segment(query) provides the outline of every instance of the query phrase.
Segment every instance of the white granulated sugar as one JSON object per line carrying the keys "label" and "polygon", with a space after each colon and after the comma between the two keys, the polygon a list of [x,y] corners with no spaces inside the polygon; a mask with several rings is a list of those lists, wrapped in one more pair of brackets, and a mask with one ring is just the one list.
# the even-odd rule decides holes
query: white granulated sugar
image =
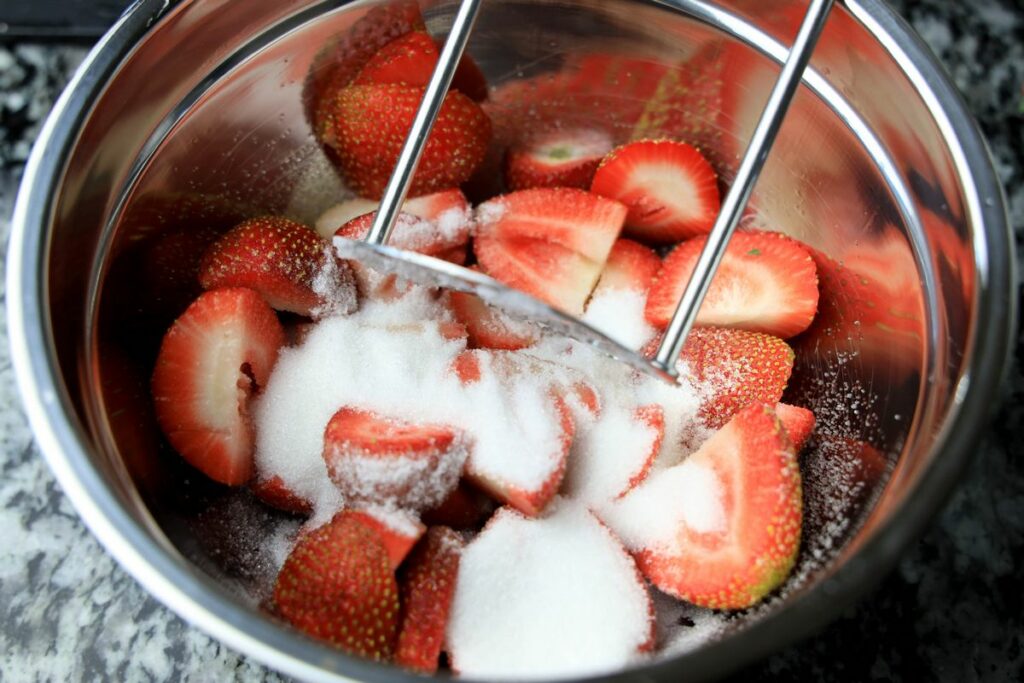
{"label": "white granulated sugar", "polygon": [[448,314],[443,306],[418,287],[395,302],[368,301],[353,316],[328,318],[313,326],[299,347],[283,349],[269,381],[254,407],[257,468],[269,476],[276,475],[299,496],[314,501],[317,516],[324,489],[333,489],[322,454],[324,429],[336,410],[345,405],[401,417],[410,422],[448,425],[463,430],[473,441],[473,460],[507,482],[524,490],[536,488],[550,476],[551,461],[560,453],[562,432],[558,414],[550,409],[549,384],[544,378],[520,377],[513,390],[493,372],[483,372],[481,381],[465,387],[450,369],[455,358],[464,348],[464,340],[444,340],[437,326]]}
{"label": "white granulated sugar", "polygon": [[669,554],[678,551],[681,533],[688,530],[699,533],[723,532],[727,527],[727,520],[722,498],[721,485],[715,472],[704,464],[688,459],[682,463],[650,475],[646,481],[621,499],[601,508],[599,514],[630,550],[649,549]]}
{"label": "white granulated sugar", "polygon": [[477,223],[481,225],[488,225],[496,223],[501,220],[507,211],[504,201],[500,200],[492,200],[479,205],[476,209],[475,214]]}
{"label": "white granulated sugar", "polygon": [[575,440],[570,454],[569,465],[563,490],[565,495],[590,504],[601,505],[614,499],[626,491],[632,478],[638,476],[647,465],[660,432],[640,418],[635,411],[616,403],[606,406],[592,426],[581,429]]}
{"label": "white granulated sugar", "polygon": [[454,207],[447,209],[437,216],[435,223],[440,235],[446,243],[458,243],[465,240],[472,231],[474,223],[472,208],[467,207]]}
{"label": "white granulated sugar", "polygon": [[722,635],[729,626],[729,615],[689,604],[655,589],[651,589],[651,594],[656,616],[657,630],[657,646],[662,657],[674,656],[697,649]]}
{"label": "white granulated sugar", "polygon": [[[399,213],[393,232],[389,240],[389,245],[397,248],[417,251],[429,248],[441,248],[462,245],[468,240],[473,221],[473,215],[470,209],[461,207],[453,207],[442,212],[434,221],[409,213]],[[339,228],[355,218],[377,210],[377,202],[359,198],[332,207],[317,220],[316,227],[318,232],[327,239],[332,239]]]}
{"label": "white granulated sugar", "polygon": [[462,675],[474,678],[516,680],[593,675],[620,669],[639,658],[639,650],[652,645],[651,600],[631,558],[603,525],[582,507],[561,501],[548,518],[529,520],[506,508],[500,511],[462,553],[446,640],[454,668]]}
{"label": "white granulated sugar", "polygon": [[347,265],[340,264],[334,255],[332,246],[328,245],[325,248],[325,257],[323,265],[314,275],[312,283],[312,290],[320,298],[322,303],[312,310],[312,317],[317,318],[351,314],[358,306],[357,291],[354,277]]}
{"label": "white granulated sugar", "polygon": [[644,316],[646,297],[644,292],[628,289],[599,287],[587,305],[582,320],[624,346],[636,350],[642,349],[656,335],[656,330],[648,324]]}
{"label": "white granulated sugar", "polygon": [[365,505],[358,506],[357,510],[372,517],[397,534],[407,537],[420,537],[425,529],[424,525],[420,522],[418,516],[407,511],[381,505]]}

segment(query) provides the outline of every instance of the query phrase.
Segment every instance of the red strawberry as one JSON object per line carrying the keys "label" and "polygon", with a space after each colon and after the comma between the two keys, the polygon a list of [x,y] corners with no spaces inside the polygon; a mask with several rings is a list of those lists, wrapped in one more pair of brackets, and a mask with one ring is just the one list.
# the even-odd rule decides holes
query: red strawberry
{"label": "red strawberry", "polygon": [[[697,451],[680,464],[658,472],[605,513],[605,519],[633,551],[642,572],[658,588],[690,603],[714,609],[742,609],[755,604],[784,581],[795,561],[800,541],[802,516],[800,472],[793,448],[772,408],[757,403],[741,411]],[[642,514],[662,516],[643,525]]]}
{"label": "red strawberry", "polygon": [[662,262],[657,253],[647,247],[629,239],[620,238],[613,245],[602,273],[596,291],[611,289],[626,289],[646,293],[653,279],[661,268]]}
{"label": "red strawberry", "polygon": [[483,348],[507,350],[516,350],[532,346],[539,337],[539,330],[533,325],[527,322],[515,320],[502,312],[489,306],[478,297],[469,293],[450,291],[447,299],[449,307],[456,319],[465,326],[469,335],[469,343],[474,348]]}
{"label": "red strawberry", "polygon": [[[732,237],[698,314],[697,325],[713,325],[766,333],[785,338],[794,336],[805,330],[814,319],[819,300],[817,271],[813,260],[802,244],[782,234],[767,232],[737,232]],[[673,315],[706,240],[702,236],[681,244],[668,255],[650,290],[644,316],[654,327],[665,328]]]}
{"label": "red strawberry", "polygon": [[392,570],[397,569],[427,529],[414,515],[391,509],[373,507],[348,510],[347,514],[367,526],[378,536],[387,552]]}
{"label": "red strawberry", "polygon": [[334,134],[331,113],[335,99],[340,91],[349,85],[362,67],[378,50],[399,37],[412,31],[422,31],[425,27],[417,2],[409,0],[402,0],[375,7],[358,19],[328,54],[318,55],[315,67],[309,70],[309,80],[305,95],[309,99],[314,130],[320,140],[329,144],[334,140]]}
{"label": "red strawberry", "polygon": [[258,478],[250,483],[250,490],[260,501],[276,509],[293,514],[307,516],[311,514],[313,510],[312,503],[290,490],[279,476],[275,475],[267,478]]}
{"label": "red strawberry", "polygon": [[[493,447],[487,451],[480,447],[480,434],[466,462],[465,474],[469,481],[499,501],[509,504],[530,517],[539,514],[558,492],[565,474],[568,454],[576,431],[573,413],[565,397],[574,390],[573,386],[516,384],[517,377],[535,377],[544,371],[545,362],[516,352],[475,350],[463,352],[454,360],[452,370],[464,385],[471,386],[489,377],[502,384],[508,399],[500,408],[511,420],[530,391],[530,402],[539,405],[552,420],[555,433],[543,436],[537,443],[517,444],[517,448],[527,452],[496,451]],[[558,441],[554,444],[549,437],[553,437]],[[515,467],[508,467],[514,461]]]}
{"label": "red strawberry", "polygon": [[395,664],[423,673],[434,673],[437,669],[455,589],[463,543],[461,537],[451,529],[443,527],[432,527],[414,551],[404,571],[400,584],[402,619],[395,656]]}
{"label": "red strawberry", "polygon": [[331,479],[348,500],[419,510],[430,508],[440,503],[457,484],[467,455],[467,444],[464,435],[446,426],[416,424],[351,407],[342,407],[330,420],[325,431],[323,456]]}
{"label": "red strawberry", "polygon": [[[397,218],[395,228],[387,244],[393,247],[417,252],[438,258],[450,255],[461,247],[463,256],[470,237],[470,223],[468,219],[442,225],[402,211]],[[337,236],[355,240],[363,240],[369,232],[376,215],[375,211],[346,222],[336,233]]]}
{"label": "red strawberry", "polygon": [[722,328],[695,328],[691,332],[680,356],[682,374],[689,377],[701,395],[702,401],[700,416],[707,426],[714,428],[721,427],[743,408],[755,402],[773,405],[779,402],[790,378],[794,361],[794,352],[783,340],[765,334]]}
{"label": "red strawberry", "polygon": [[422,516],[423,521],[430,525],[437,525],[448,526],[458,529],[474,529],[487,518],[493,510],[494,504],[488,497],[466,484],[462,483],[450,493],[448,497],[437,506],[424,512]]}
{"label": "red strawberry", "polygon": [[[426,87],[438,62],[440,52],[433,39],[425,31],[414,31],[398,38],[380,49],[364,66],[352,84],[356,85],[379,84],[397,84]],[[479,68],[468,56],[464,56],[457,67],[450,86],[476,101],[483,101],[487,96],[487,86],[485,78]]]}
{"label": "red strawberry", "polygon": [[[472,208],[460,189],[449,189],[438,192],[407,199],[402,207],[402,212],[433,222],[465,223],[469,226],[472,222]],[[324,238],[330,240],[342,226],[354,219],[375,212],[380,202],[360,197],[356,197],[334,205],[321,214],[316,221],[316,230]]]}
{"label": "red strawberry", "polygon": [[611,136],[603,130],[581,128],[552,130],[529,138],[511,148],[507,153],[505,167],[506,184],[512,191],[537,187],[569,187],[588,189],[600,162],[613,146]]}
{"label": "red strawberry", "polygon": [[254,434],[248,411],[248,403],[253,394],[266,384],[286,336],[274,312],[255,291],[241,288],[227,288],[205,292],[179,317],[164,336],[156,362],[151,384],[158,422],[173,447],[192,465],[214,480],[229,485],[240,485],[248,481],[253,471]]}
{"label": "red strawberry", "polygon": [[[382,84],[351,86],[341,91],[333,104],[332,113],[336,140],[332,144],[338,155],[342,171],[351,188],[361,195],[371,198],[380,198],[393,170],[423,95],[424,88],[390,84]],[[490,120],[477,104],[458,91],[451,91],[445,98],[432,131],[425,145],[418,168],[409,189],[411,196],[425,194],[458,185],[467,180],[484,157],[491,135]]]}
{"label": "red strawberry", "polygon": [[602,161],[594,176],[590,191],[620,201],[630,209],[626,219],[626,233],[656,244],[668,244],[709,232],[718,213],[720,201],[715,172],[696,148],[684,143],[667,140],[643,140],[629,143],[614,150]]}
{"label": "red strawberry", "polygon": [[803,407],[789,405],[784,403],[778,403],[775,408],[775,412],[782,423],[794,447],[795,452],[799,454],[815,427],[815,417],[813,412]]}
{"label": "red strawberry", "polygon": [[225,287],[248,287],[259,292],[273,308],[308,315],[326,302],[314,289],[314,280],[322,273],[331,273],[330,290],[337,293],[345,312],[350,312],[355,303],[354,279],[346,263],[336,262],[331,270],[326,269],[330,256],[327,243],[308,227],[281,217],[267,217],[246,220],[218,239],[205,253],[200,269],[200,283],[206,289]]}
{"label": "red strawberry", "polygon": [[624,205],[577,189],[561,188],[537,188],[507,194],[488,201],[477,208],[478,230],[473,246],[481,269],[494,278],[534,296],[571,314],[581,314],[585,302],[593,290],[613,244],[619,233],[626,211]]}
{"label": "red strawberry", "polygon": [[374,531],[349,512],[341,512],[328,523],[301,537],[285,562],[276,580],[273,597],[277,612],[296,628],[311,636],[331,643],[352,654],[383,661],[391,660],[399,622],[398,588],[384,543]]}

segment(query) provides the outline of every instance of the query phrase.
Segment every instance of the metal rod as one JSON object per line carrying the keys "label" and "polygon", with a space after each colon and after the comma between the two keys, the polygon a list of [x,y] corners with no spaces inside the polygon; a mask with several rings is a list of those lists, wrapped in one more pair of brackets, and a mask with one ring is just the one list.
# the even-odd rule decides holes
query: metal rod
{"label": "metal rod", "polygon": [[450,32],[440,55],[394,169],[384,192],[373,223],[365,241],[377,245],[386,244],[393,230],[427,140],[444,100],[475,23],[482,0],[462,0],[454,19]]}
{"label": "metal rod", "polygon": [[676,362],[726,250],[728,243],[738,224],[796,91],[815,45],[823,29],[834,0],[812,0],[778,78],[768,99],[740,165],[735,180],[725,198],[715,222],[654,358],[651,362],[657,369],[673,377],[677,377]]}

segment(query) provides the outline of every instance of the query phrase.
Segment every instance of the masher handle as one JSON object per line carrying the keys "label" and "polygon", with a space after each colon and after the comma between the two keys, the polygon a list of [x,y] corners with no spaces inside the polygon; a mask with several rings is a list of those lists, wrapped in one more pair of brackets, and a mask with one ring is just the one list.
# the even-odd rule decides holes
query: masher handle
{"label": "masher handle", "polygon": [[676,363],[711,283],[724,255],[728,243],[746,208],[755,185],[796,91],[815,45],[823,29],[834,0],[812,0],[777,81],[774,86],[745,152],[734,181],[726,195],[712,229],[652,362],[656,368],[672,377],[677,377]]}
{"label": "masher handle", "polygon": [[482,0],[462,0],[445,43],[401,151],[397,162],[384,192],[373,223],[365,241],[377,245],[386,244],[394,228],[427,140],[449,89],[458,64],[463,54],[477,17]]}

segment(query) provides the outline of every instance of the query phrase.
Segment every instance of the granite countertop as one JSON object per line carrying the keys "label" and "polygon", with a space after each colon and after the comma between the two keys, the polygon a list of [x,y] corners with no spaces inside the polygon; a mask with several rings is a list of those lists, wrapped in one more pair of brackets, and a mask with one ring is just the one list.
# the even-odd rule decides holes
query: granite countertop
{"label": "granite countertop", "polygon": [[[1023,680],[1024,671],[1024,467],[1020,430],[1024,429],[1024,374],[1013,368],[1007,398],[962,485],[929,530],[886,580],[817,636],[744,671],[743,680]],[[283,678],[192,628],[150,596],[107,555],[82,524],[40,457],[22,412],[9,359],[6,320],[0,316],[0,529],[4,529],[0,558],[0,681],[123,680],[279,680]],[[892,3],[915,26],[952,75],[989,139],[997,168],[1007,188],[1012,223],[1019,239],[1024,229],[1024,15],[1016,0],[899,0]],[[85,50],[68,44],[0,43],[0,244],[6,245],[14,194],[29,148],[43,118]],[[1018,344],[1016,356],[1020,362],[1024,345]]]}

